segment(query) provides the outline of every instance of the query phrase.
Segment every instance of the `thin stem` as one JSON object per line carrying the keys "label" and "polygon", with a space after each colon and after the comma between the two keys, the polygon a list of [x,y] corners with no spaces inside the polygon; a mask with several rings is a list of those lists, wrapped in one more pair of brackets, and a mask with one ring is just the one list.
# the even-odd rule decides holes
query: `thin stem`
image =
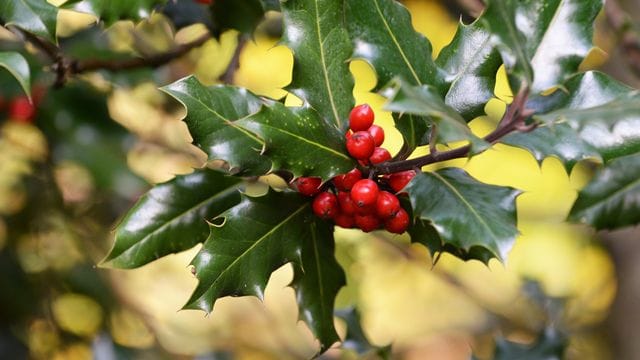
{"label": "thin stem", "polygon": [[243,50],[247,43],[248,39],[248,35],[240,33],[242,34],[238,34],[237,41],[237,45],[233,55],[225,71],[218,79],[223,83],[227,84],[231,84],[234,82],[235,72],[239,69],[240,63],[240,56]]}
{"label": "thin stem", "polygon": [[[526,101],[528,97],[528,88],[522,85],[521,89],[507,109],[503,117],[495,130],[483,138],[484,140],[492,144],[496,142],[511,132],[520,130],[529,131],[535,127],[525,125],[525,120],[533,113],[526,108]],[[433,152],[427,155],[408,160],[383,163],[374,167],[373,171],[378,174],[387,174],[419,168],[434,163],[465,157],[471,152],[471,146],[467,145],[459,148],[446,151],[440,151]]]}
{"label": "thin stem", "polygon": [[72,61],[70,70],[72,74],[78,74],[91,71],[102,70],[117,71],[128,70],[143,67],[150,67],[155,68],[166,64],[173,60],[186,54],[193,49],[202,45],[210,38],[210,34],[207,33],[188,43],[180,45],[167,52],[144,58],[134,58],[116,61],[112,60],[93,59],[82,61]]}

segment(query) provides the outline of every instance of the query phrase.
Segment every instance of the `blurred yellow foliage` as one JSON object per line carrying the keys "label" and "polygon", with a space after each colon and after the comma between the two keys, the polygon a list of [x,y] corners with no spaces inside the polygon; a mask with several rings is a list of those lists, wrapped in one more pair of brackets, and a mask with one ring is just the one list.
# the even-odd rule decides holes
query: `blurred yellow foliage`
{"label": "blurred yellow foliage", "polygon": [[103,320],[103,315],[102,308],[90,297],[83,295],[71,293],[66,293],[56,298],[51,305],[52,314],[58,325],[62,329],[76,335],[86,337],[90,337],[96,334]]}

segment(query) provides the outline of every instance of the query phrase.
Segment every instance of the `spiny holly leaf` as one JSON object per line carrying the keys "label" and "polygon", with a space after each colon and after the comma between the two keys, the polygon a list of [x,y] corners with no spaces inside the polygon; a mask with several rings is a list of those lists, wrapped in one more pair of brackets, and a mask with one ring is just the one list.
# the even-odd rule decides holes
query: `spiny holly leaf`
{"label": "spiny holly leaf", "polygon": [[[539,113],[534,118],[543,121],[534,132],[522,134],[515,133],[506,137],[501,141],[507,144],[524,148],[532,152],[539,162],[548,156],[557,156],[569,170],[577,161],[588,158],[607,161],[640,151],[640,112],[636,93],[630,88],[599,72],[587,72],[571,78],[563,85],[563,89],[556,91],[548,96],[534,96],[526,106]],[[623,105],[613,108],[612,104]],[[613,112],[599,112],[606,109]]]}
{"label": "spiny holly leaf", "polygon": [[602,7],[603,0],[542,0],[538,1],[492,0],[481,19],[492,34],[492,38],[500,51],[504,62],[508,70],[518,80],[510,82],[515,92],[519,87],[520,81],[524,81],[533,93],[537,93],[563,83],[566,78],[576,73],[581,62],[592,47],[593,28],[594,20]]}
{"label": "spiny holly leaf", "polygon": [[395,126],[403,136],[404,140],[404,145],[407,147],[406,152],[411,154],[416,147],[429,144],[431,127],[430,121],[421,116],[418,116],[410,113],[398,114],[393,112],[393,117]]}
{"label": "spiny holly leaf", "polygon": [[294,267],[294,278],[291,286],[295,289],[299,310],[299,316],[305,321],[320,343],[321,347],[320,352],[324,352],[334,343],[340,340],[334,326],[333,318],[335,298],[340,288],[346,284],[345,273],[335,259],[334,253],[335,249],[332,226],[316,218],[310,221],[307,225],[311,227],[309,231],[309,236],[299,239],[302,244],[301,259],[301,265]]}
{"label": "spiny holly leaf", "polygon": [[141,266],[166,255],[188,249],[206,240],[208,233],[208,226],[206,222],[240,202],[240,179],[228,176],[218,171],[203,168],[188,175],[178,176],[170,181],[156,186],[143,196],[127,214],[116,229],[114,246],[104,261],[106,265],[121,268],[133,268]]}
{"label": "spiny holly leaf", "polygon": [[499,259],[504,260],[513,243],[518,232],[516,228],[516,217],[515,198],[521,193],[513,188],[490,185],[479,182],[471,177],[463,170],[456,168],[446,168],[435,172],[421,172],[415,176],[405,189],[408,193],[414,213],[416,218],[428,221],[437,231],[444,243],[469,252],[474,246],[485,248]]}
{"label": "spiny holly leaf", "polygon": [[484,108],[486,104],[494,95],[495,80],[497,71],[502,63],[499,53],[491,42],[491,34],[483,27],[481,22],[477,21],[468,26],[461,22],[451,43],[441,51],[437,59],[436,63],[444,75],[444,80],[448,89],[445,99],[445,103],[457,111],[468,121],[484,114]]}
{"label": "spiny holly leaf", "polygon": [[227,29],[235,29],[241,32],[251,34],[258,24],[264,17],[265,7],[264,1],[260,0],[215,0],[211,6],[211,11],[215,27],[221,32]]}
{"label": "spiny holly leaf", "polygon": [[423,85],[428,84],[434,86],[444,95],[444,86],[442,77],[432,59],[432,48],[430,42],[422,35],[414,30],[412,26],[409,12],[403,5],[393,0],[351,0],[346,2],[347,25],[354,45],[354,58],[364,59],[374,67],[378,77],[376,89],[380,89],[394,78],[399,77],[413,85]]}
{"label": "spiny holly leaf", "polygon": [[568,218],[573,221],[587,223],[598,229],[615,229],[639,223],[640,219],[640,153],[618,158],[610,163],[606,167],[599,171],[589,185],[581,190]]}
{"label": "spiny holly leaf", "polygon": [[427,247],[432,255],[445,252],[449,253],[463,260],[470,260],[474,259],[482,262],[488,264],[491,259],[495,257],[493,252],[484,247],[478,246],[473,246],[468,250],[454,245],[451,243],[444,243],[438,232],[429,222],[422,219],[419,219],[407,230],[411,237],[411,241],[415,243],[419,243]]}
{"label": "spiny holly leaf", "polygon": [[347,126],[346,120],[355,103],[352,94],[354,83],[349,67],[348,61],[352,52],[352,48],[347,31],[344,26],[343,0],[296,0],[282,2],[282,11],[284,18],[284,31],[283,38],[284,44],[292,50],[294,55],[294,64],[291,84],[286,88],[307,102],[319,112],[321,117],[338,128],[345,130]]}
{"label": "spiny holly leaf", "polygon": [[237,125],[237,120],[257,112],[263,103],[260,99],[245,89],[228,86],[217,86],[205,87],[195,77],[189,76],[161,89],[182,103],[187,108],[187,113],[184,119],[194,140],[194,144],[207,153],[210,159],[218,159],[226,161],[230,165],[232,171],[247,175],[263,175],[271,168],[270,162],[259,154],[264,145],[263,141],[256,135]]}
{"label": "spiny holly leaf", "polygon": [[308,219],[311,215],[309,201],[296,193],[283,193],[271,192],[264,196],[254,198],[245,196],[239,204],[222,214],[218,220],[224,220],[222,225],[211,225],[209,237],[200,251],[192,261],[199,283],[184,309],[200,309],[210,313],[217,299],[226,296],[254,295],[262,300],[269,275],[281,266],[289,262],[300,263],[302,240],[312,236]]}
{"label": "spiny holly leaf", "polygon": [[30,70],[29,65],[25,58],[19,53],[15,52],[0,52],[0,67],[4,67],[18,82],[26,94],[30,97]]}
{"label": "spiny holly leaf", "polygon": [[516,132],[509,135],[500,141],[506,144],[519,147],[528,150],[536,159],[540,164],[546,158],[552,156],[560,160],[564,165],[566,170],[570,171],[578,162],[583,160],[592,159],[598,161],[603,159],[598,149],[582,139],[575,130],[566,124],[557,124],[553,126],[541,125],[535,131],[526,133]]}
{"label": "spiny holly leaf", "polygon": [[312,175],[321,177],[326,180],[338,174],[347,172],[355,167],[357,163],[345,153],[344,135],[336,128],[321,120],[318,113],[308,106],[296,108],[286,107],[282,103],[275,102],[264,106],[259,112],[237,121],[238,125],[259,135],[265,142],[264,156],[271,160],[273,165],[272,170],[284,170],[292,173],[295,177]]}
{"label": "spiny holly leaf", "polygon": [[384,106],[388,110],[402,114],[407,113],[415,115],[424,116],[435,124],[436,138],[436,143],[448,143],[457,141],[468,140],[472,147],[472,153],[477,153],[486,149],[490,145],[472,133],[465,120],[452,108],[446,104],[434,88],[428,85],[418,86],[411,86],[404,82],[399,80],[395,86],[393,93],[389,98],[389,102]]}
{"label": "spiny holly leaf", "polygon": [[56,42],[56,29],[58,8],[43,0],[4,0],[0,2],[0,19],[3,25],[14,25],[24,30],[44,38],[52,42]]}
{"label": "spiny holly leaf", "polygon": [[154,7],[164,4],[168,0],[73,0],[65,3],[62,7],[93,15],[104,21],[107,25],[111,25],[118,20],[123,19],[138,20],[149,17]]}

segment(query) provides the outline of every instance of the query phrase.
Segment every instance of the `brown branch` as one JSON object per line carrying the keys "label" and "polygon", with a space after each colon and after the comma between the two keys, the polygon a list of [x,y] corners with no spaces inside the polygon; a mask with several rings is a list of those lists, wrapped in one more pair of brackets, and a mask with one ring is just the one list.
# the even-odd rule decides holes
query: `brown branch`
{"label": "brown branch", "polygon": [[[534,129],[536,125],[529,125],[525,124],[525,120],[532,115],[532,111],[526,108],[526,103],[528,96],[528,88],[523,86],[508,108],[500,122],[494,131],[484,137],[484,140],[492,144],[514,131],[530,131]],[[389,174],[401,171],[416,169],[433,163],[466,157],[471,152],[471,145],[467,145],[452,150],[440,152],[436,151],[424,156],[408,160],[383,163],[375,166],[373,170],[378,174]]]}
{"label": "brown branch", "polygon": [[223,83],[227,84],[231,84],[234,82],[235,72],[239,69],[240,63],[240,56],[249,38],[246,34],[238,34],[237,41],[237,45],[233,55],[225,71],[218,79]]}
{"label": "brown branch", "polygon": [[168,52],[162,53],[144,58],[134,58],[122,60],[106,60],[98,59],[79,61],[74,61],[70,63],[70,74],[76,74],[99,70],[120,71],[133,69],[143,67],[150,67],[155,68],[166,64],[186,54],[193,49],[202,45],[211,38],[209,33],[203,35],[191,42],[184,44],[178,46]]}
{"label": "brown branch", "polygon": [[166,64],[186,54],[195,48],[199,47],[212,37],[208,33],[203,35],[188,43],[179,45],[169,51],[162,53],[146,57],[140,57],[121,60],[109,60],[97,59],[79,60],[66,58],[59,47],[35,35],[16,27],[11,27],[14,31],[42,52],[52,63],[51,68],[56,74],[56,80],[54,86],[57,87],[63,86],[68,77],[79,74],[99,70],[118,71],[129,70],[144,67],[148,67],[155,68]]}

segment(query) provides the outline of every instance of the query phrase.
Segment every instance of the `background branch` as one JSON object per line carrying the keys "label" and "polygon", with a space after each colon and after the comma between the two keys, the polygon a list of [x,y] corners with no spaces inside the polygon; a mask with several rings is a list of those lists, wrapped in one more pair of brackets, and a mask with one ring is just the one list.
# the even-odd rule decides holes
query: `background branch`
{"label": "background branch", "polygon": [[609,25],[618,36],[621,48],[625,55],[625,59],[633,72],[638,76],[640,76],[640,34],[634,29],[633,24],[629,16],[622,8],[617,0],[607,0],[605,3],[605,12],[607,21]]}

